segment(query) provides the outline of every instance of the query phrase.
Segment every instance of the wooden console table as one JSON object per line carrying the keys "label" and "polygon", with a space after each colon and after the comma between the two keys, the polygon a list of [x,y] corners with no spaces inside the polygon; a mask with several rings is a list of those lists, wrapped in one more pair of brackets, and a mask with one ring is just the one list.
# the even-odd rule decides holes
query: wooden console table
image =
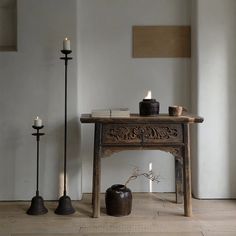
{"label": "wooden console table", "polygon": [[[100,215],[100,195],[101,173],[101,157],[111,155],[112,153],[124,150],[131,150],[144,149],[165,151],[171,153],[175,158],[176,195],[177,203],[181,201],[181,195],[184,194],[184,216],[192,216],[191,185],[191,174],[190,151],[190,143],[189,124],[203,122],[203,118],[188,114],[178,117],[166,115],[162,115],[146,117],[133,114],[129,117],[125,118],[95,118],[88,114],[82,114],[80,119],[82,123],[95,123],[94,148],[93,175],[93,188],[92,192],[93,212],[93,217],[98,218]],[[182,178],[184,185],[182,188]]]}

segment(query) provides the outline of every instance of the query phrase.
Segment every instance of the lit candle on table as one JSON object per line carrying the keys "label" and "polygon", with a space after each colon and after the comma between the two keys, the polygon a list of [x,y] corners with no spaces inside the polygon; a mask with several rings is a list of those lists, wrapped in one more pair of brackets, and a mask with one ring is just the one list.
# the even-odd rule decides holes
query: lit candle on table
{"label": "lit candle on table", "polygon": [[149,90],[145,98],[143,99],[151,99],[152,97],[152,95],[151,90]]}
{"label": "lit candle on table", "polygon": [[70,40],[67,38],[66,37],[63,41],[63,50],[71,50],[70,47]]}
{"label": "lit candle on table", "polygon": [[146,96],[139,104],[139,108],[140,112],[139,114],[142,116],[154,116],[159,114],[159,102],[156,101],[156,99],[152,98],[152,95],[151,90],[149,90]]}
{"label": "lit candle on table", "polygon": [[35,120],[34,118],[34,126],[37,127],[42,127],[42,119],[41,119],[37,116]]}

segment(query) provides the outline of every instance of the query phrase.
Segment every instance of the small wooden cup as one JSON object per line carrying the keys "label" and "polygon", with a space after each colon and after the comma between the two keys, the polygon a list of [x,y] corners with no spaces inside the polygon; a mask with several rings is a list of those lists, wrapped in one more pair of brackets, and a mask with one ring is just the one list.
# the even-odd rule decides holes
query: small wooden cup
{"label": "small wooden cup", "polygon": [[181,116],[183,112],[185,109],[181,106],[169,106],[169,115],[172,116]]}

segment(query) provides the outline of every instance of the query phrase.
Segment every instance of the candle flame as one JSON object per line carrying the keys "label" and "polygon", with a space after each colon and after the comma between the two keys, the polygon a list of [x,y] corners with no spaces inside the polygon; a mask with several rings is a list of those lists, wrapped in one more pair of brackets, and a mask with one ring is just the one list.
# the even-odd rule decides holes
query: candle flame
{"label": "candle flame", "polygon": [[152,97],[152,95],[151,90],[149,90],[145,98],[143,99],[151,99]]}
{"label": "candle flame", "polygon": [[63,40],[67,41],[69,39],[67,37]]}

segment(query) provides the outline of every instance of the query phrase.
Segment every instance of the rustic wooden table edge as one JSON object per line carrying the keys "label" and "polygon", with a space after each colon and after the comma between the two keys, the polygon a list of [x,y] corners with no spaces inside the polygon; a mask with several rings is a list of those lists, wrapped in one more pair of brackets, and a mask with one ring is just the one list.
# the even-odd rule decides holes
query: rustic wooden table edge
{"label": "rustic wooden table edge", "polygon": [[88,114],[82,114],[80,118],[81,123],[131,123],[135,122],[142,123],[157,123],[159,122],[166,123],[170,122],[175,123],[201,123],[205,120],[202,117],[191,114],[186,113],[181,116],[170,116],[167,114],[162,114],[154,116],[141,116],[137,114],[132,114],[128,117],[92,117],[91,114],[87,113]]}

